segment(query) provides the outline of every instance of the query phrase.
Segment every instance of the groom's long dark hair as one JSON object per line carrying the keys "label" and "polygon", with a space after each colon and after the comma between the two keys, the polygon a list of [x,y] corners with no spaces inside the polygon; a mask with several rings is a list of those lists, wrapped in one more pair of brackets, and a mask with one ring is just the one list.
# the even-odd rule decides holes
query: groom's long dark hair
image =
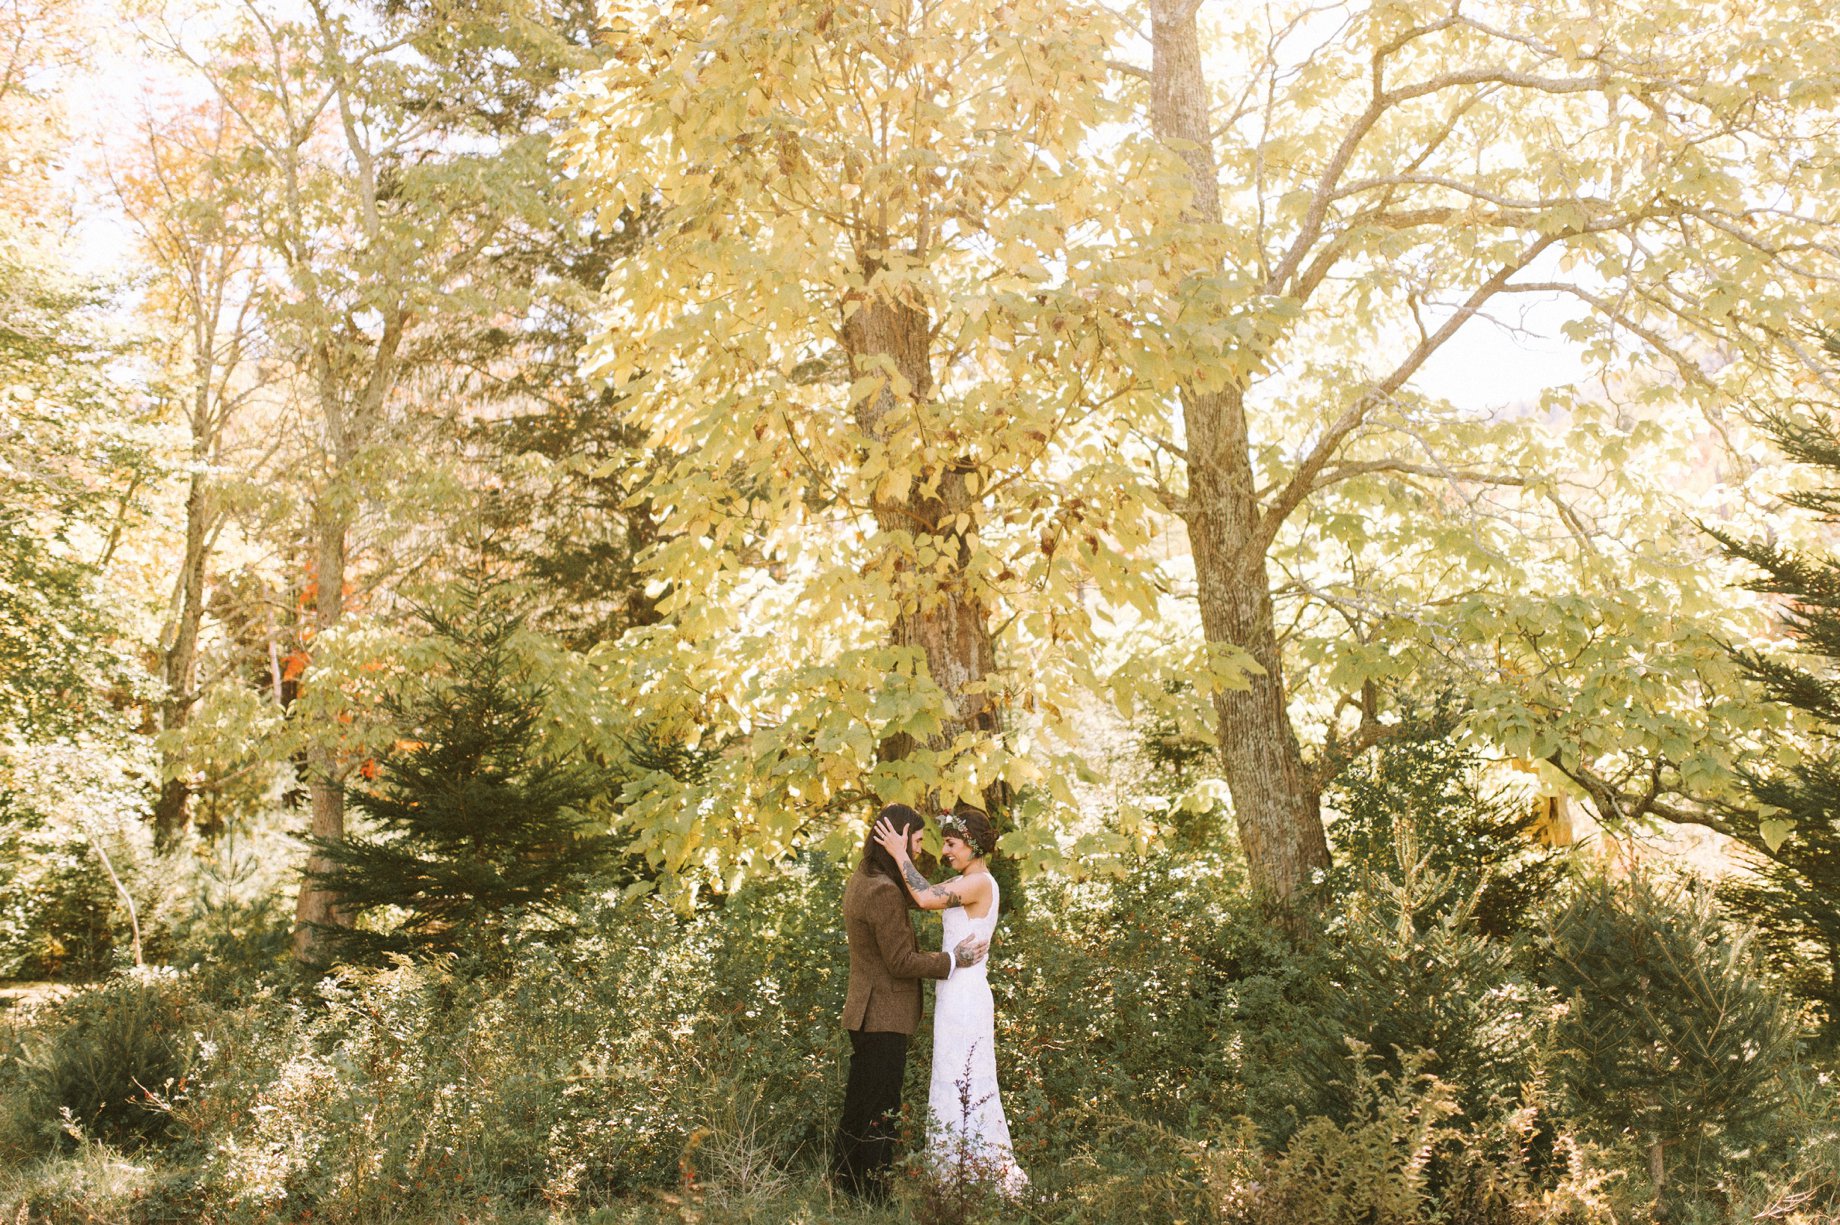
{"label": "groom's long dark hair", "polygon": [[859,869],[867,873],[880,873],[885,875],[905,892],[905,887],[899,867],[892,855],[875,840],[874,825],[886,817],[906,839],[913,830],[925,828],[925,819],[918,811],[904,804],[889,804],[880,810],[872,821],[866,837]]}

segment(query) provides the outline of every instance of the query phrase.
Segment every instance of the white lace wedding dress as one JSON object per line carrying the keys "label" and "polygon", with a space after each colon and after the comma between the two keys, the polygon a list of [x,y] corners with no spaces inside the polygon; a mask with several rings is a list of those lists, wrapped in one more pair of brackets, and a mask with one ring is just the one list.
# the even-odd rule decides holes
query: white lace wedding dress
{"label": "white lace wedding dress", "polygon": [[[998,1090],[994,1035],[994,1006],[986,959],[975,966],[955,969],[950,978],[937,984],[935,999],[932,1066],[929,1099],[929,1156],[940,1178],[995,1180],[1013,1195],[1028,1183],[1014,1160],[1010,1133]],[[989,942],[997,925],[1000,895],[993,877],[988,914],[973,920],[961,906],[943,910],[943,948],[948,951],[972,933]]]}

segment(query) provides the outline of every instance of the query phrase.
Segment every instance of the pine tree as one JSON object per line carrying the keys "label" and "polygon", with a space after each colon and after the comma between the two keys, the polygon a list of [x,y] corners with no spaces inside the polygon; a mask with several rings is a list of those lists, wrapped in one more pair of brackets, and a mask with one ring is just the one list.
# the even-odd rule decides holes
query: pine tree
{"label": "pine tree", "polygon": [[564,896],[599,875],[632,880],[617,837],[592,830],[591,806],[615,789],[608,773],[587,762],[547,750],[540,725],[544,694],[517,646],[524,619],[496,589],[471,581],[460,590],[454,611],[420,610],[440,661],[407,698],[392,702],[391,713],[406,735],[395,752],[378,761],[371,784],[348,789],[347,799],[372,827],[341,840],[312,840],[329,864],[316,878],[335,895],[343,913],[353,921],[392,906],[404,915],[388,930],[323,928],[343,956],[361,957],[389,952],[436,953],[486,945],[522,916],[554,913]]}
{"label": "pine tree", "polygon": [[[1361,1071],[1371,1068],[1393,1076],[1409,1075],[1414,1053],[1425,1053],[1423,1068],[1452,1086],[1465,1113],[1475,1120],[1487,1117],[1493,1100],[1507,1100],[1533,1075],[1527,1028],[1537,1006],[1535,995],[1517,969],[1513,942],[1484,933],[1476,917],[1482,882],[1476,878],[1459,887],[1454,871],[1434,868],[1411,822],[1401,821],[1391,832],[1391,865],[1362,864],[1328,916],[1330,990],[1317,1013],[1301,1026],[1309,1038],[1297,1067],[1316,1096],[1306,1109],[1343,1123],[1356,1117],[1362,1092]],[[1368,1055],[1351,1064],[1347,1040],[1359,1041]]]}
{"label": "pine tree", "polygon": [[[1772,698],[1810,717],[1818,730],[1810,743],[1798,744],[1788,767],[1754,767],[1743,775],[1756,811],[1727,807],[1723,827],[1752,851],[1754,874],[1728,882],[1721,891],[1728,907],[1761,928],[1765,953],[1790,988],[1819,1007],[1831,1036],[1840,1037],[1840,557],[1799,552],[1768,540],[1747,540],[1709,528],[1730,555],[1752,564],[1763,573],[1747,586],[1785,599],[1782,626],[1801,650],[1798,661],[1734,647],[1735,658]],[[1833,478],[1827,486],[1790,493],[1782,500],[1829,523],[1840,522],[1840,414],[1834,405],[1803,405],[1762,415],[1761,424],[1786,456]],[[1827,356],[1840,365],[1840,331],[1817,332]]]}
{"label": "pine tree", "polygon": [[[1416,855],[1423,855],[1428,879],[1443,879],[1447,892],[1428,901],[1429,914],[1440,915],[1465,906],[1473,908],[1476,930],[1490,937],[1514,936],[1526,926],[1531,911],[1555,889],[1566,862],[1556,851],[1542,846],[1534,836],[1535,812],[1509,789],[1487,781],[1483,750],[1457,738],[1461,709],[1446,698],[1421,708],[1406,707],[1393,735],[1349,762],[1325,794],[1337,816],[1330,829],[1336,863],[1326,878],[1331,893],[1344,894],[1373,884],[1376,876],[1392,887],[1402,886]],[[1399,844],[1402,832],[1409,833],[1418,850],[1402,857]]]}
{"label": "pine tree", "polygon": [[1731,1137],[1777,1105],[1786,1064],[1793,1058],[1796,1036],[1791,1017],[1763,978],[1750,935],[1721,923],[1709,891],[1660,884],[1641,874],[1627,880],[1591,879],[1554,915],[1547,932],[1546,982],[1568,1005],[1555,1027],[1555,1070],[1579,1112],[1607,1138],[1633,1137],[1647,1153],[1659,1218],[1666,1186],[1681,1164],[1669,1152],[1722,1136]]}

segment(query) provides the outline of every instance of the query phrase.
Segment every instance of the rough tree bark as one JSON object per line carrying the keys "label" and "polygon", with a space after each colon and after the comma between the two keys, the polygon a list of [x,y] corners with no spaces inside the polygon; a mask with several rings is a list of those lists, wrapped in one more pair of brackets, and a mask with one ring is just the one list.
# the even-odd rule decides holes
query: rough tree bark
{"label": "rough tree bark", "polygon": [[[957,517],[974,509],[968,469],[953,465],[937,475],[936,489],[928,490],[929,479],[916,480],[897,496],[875,496],[872,512],[881,531],[911,533],[916,541],[928,538],[955,562],[941,588],[926,591],[924,601],[913,586],[904,591],[891,636],[896,645],[920,650],[931,678],[952,704],[940,732],[927,747],[942,748],[964,731],[997,731],[1000,715],[982,686],[995,669],[995,650],[988,607],[965,580],[971,542],[955,526]],[[854,378],[883,371],[888,361],[911,386],[910,396],[923,400],[933,390],[930,319],[923,308],[866,295],[843,325],[842,338]],[[865,436],[885,444],[900,427],[904,397],[888,385],[856,406],[857,424]],[[897,735],[884,742],[879,751],[885,760],[900,760],[919,747],[910,736]],[[1004,799],[999,789],[986,789],[986,808],[997,809]],[[864,280],[872,279],[875,268],[867,267]]]}
{"label": "rough tree bark", "polygon": [[[247,358],[258,341],[257,308],[252,282],[254,245],[233,179],[218,172],[234,137],[229,110],[221,106],[195,119],[146,122],[144,158],[114,185],[171,295],[174,336],[183,335],[190,351],[184,390],[189,447],[184,534],[169,623],[163,631],[158,667],[164,690],[159,718],[163,732],[178,732],[188,724],[198,696],[198,650],[205,609],[210,559],[220,516],[214,500],[214,475],[231,421],[246,396]],[[188,825],[191,793],[170,746],[162,752],[162,786],[153,814],[156,844],[167,845]]]}
{"label": "rough tree bark", "polygon": [[[350,163],[347,184],[364,253],[378,258],[368,295],[381,323],[374,338],[353,324],[351,306],[327,299],[308,258],[290,260],[291,271],[311,308],[311,372],[328,452],[327,475],[314,503],[312,525],[316,566],[313,630],[316,639],[336,627],[345,615],[348,552],[355,492],[350,486],[362,446],[380,426],[397,383],[410,298],[404,254],[384,228],[378,185],[378,159],[371,132],[359,121],[355,67],[341,43],[337,22],[319,0],[310,5],[317,28],[322,67]],[[347,767],[336,739],[323,734],[310,740],[307,755],[311,834],[320,840],[339,841],[345,837],[344,781]],[[318,876],[330,865],[318,851],[308,855],[297,900],[294,951],[297,961],[310,966],[325,960],[324,930],[350,926],[350,917]],[[298,177],[290,172],[291,207],[298,216]]]}
{"label": "rough tree bark", "polygon": [[[1236,821],[1254,887],[1281,903],[1289,903],[1315,870],[1330,865],[1317,786],[1307,769],[1289,716],[1280,645],[1276,634],[1262,526],[1263,510],[1256,487],[1241,388],[1232,385],[1215,391],[1190,384],[1179,388],[1187,446],[1188,493],[1184,516],[1194,558],[1203,630],[1209,644],[1229,644],[1247,652],[1263,670],[1244,691],[1221,691],[1214,700],[1222,756]],[[1154,134],[1188,164],[1193,187],[1191,219],[1203,225],[1220,225],[1222,218],[1217,167],[1196,16],[1198,0],[1168,0],[1152,5],[1151,121]]]}
{"label": "rough tree bark", "polygon": [[[312,630],[315,637],[335,628],[342,618],[349,526],[346,515],[337,507],[330,492],[323,492],[313,514],[315,570]],[[309,833],[318,840],[341,841],[345,834],[343,767],[336,745],[323,735],[309,739],[306,756],[309,803]],[[349,918],[339,909],[337,896],[320,882],[318,875],[332,866],[322,852],[315,850],[308,855],[298,896],[293,940],[296,959],[309,966],[323,961],[322,937],[325,928],[349,926]]]}
{"label": "rough tree bark", "polygon": [[[208,406],[202,403],[195,407],[192,456],[193,471],[189,481],[185,509],[186,522],[177,613],[171,640],[162,657],[162,679],[166,688],[161,707],[161,727],[166,732],[178,731],[186,725],[196,698],[196,665],[198,640],[203,616],[210,512],[205,467],[210,455],[207,437],[201,436],[198,421],[208,419]],[[168,845],[186,825],[190,786],[172,771],[170,753],[154,815],[156,845]],[[207,398],[209,390],[202,386],[194,393],[201,402]]]}

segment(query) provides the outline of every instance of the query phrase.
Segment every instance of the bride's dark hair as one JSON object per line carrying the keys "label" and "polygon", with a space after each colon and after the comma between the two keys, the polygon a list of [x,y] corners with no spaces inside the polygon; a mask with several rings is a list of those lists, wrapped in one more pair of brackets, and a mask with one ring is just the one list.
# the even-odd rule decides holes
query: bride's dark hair
{"label": "bride's dark hair", "polygon": [[870,824],[859,866],[861,871],[882,873],[905,890],[902,874],[892,855],[876,841],[874,829],[876,823],[885,818],[891,822],[905,839],[912,831],[925,828],[925,820],[918,811],[904,804],[889,804],[880,810]]}
{"label": "bride's dark hair", "polygon": [[955,807],[952,813],[942,817],[942,833],[958,836],[970,846],[980,858],[989,857],[996,850],[996,835],[992,823],[982,810],[961,803]]}

